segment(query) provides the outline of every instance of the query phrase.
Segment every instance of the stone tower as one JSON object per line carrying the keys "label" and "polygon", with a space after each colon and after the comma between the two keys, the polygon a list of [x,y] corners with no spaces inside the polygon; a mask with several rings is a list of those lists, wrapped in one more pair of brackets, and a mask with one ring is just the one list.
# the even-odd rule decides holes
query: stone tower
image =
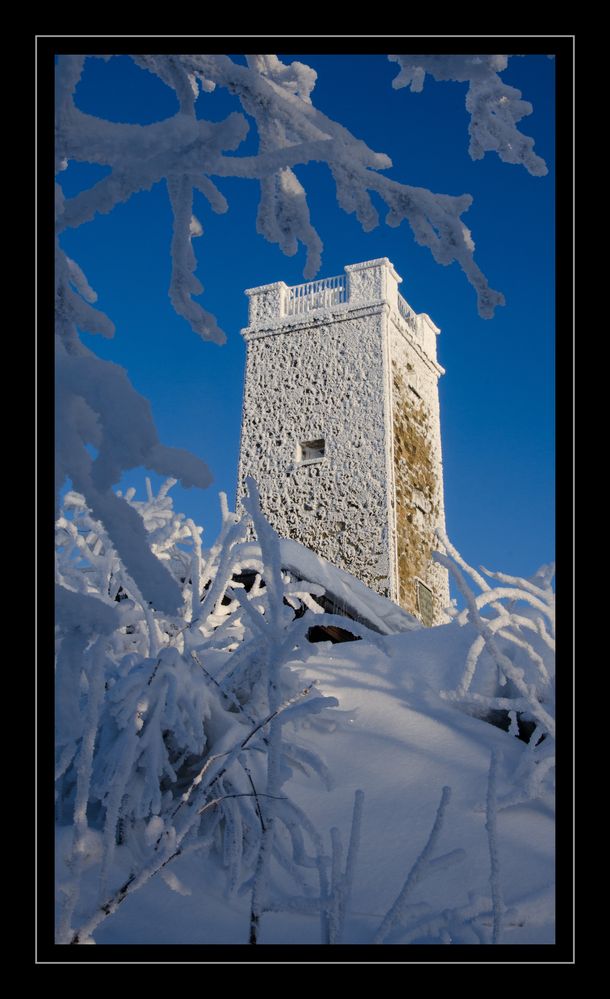
{"label": "stone tower", "polygon": [[239,466],[238,503],[248,474],[258,482],[264,513],[280,535],[297,540],[430,625],[445,620],[442,610],[449,602],[447,572],[431,560],[435,527],[445,527],[439,410],[438,377],[445,372],[435,359],[438,329],[426,314],[415,314],[397,290],[401,279],[387,258],[346,266],[344,275],[293,287],[280,282],[248,290],[250,323],[242,332],[248,344]]}

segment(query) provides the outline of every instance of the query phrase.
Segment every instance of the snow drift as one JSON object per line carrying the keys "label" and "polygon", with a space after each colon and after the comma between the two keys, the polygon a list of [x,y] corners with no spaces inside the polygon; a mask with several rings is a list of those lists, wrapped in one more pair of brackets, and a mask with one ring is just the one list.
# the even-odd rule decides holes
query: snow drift
{"label": "snow drift", "polygon": [[[175,616],[154,608],[144,599],[104,529],[77,493],[68,494],[57,526],[59,602],[57,676],[58,943],[470,943],[553,942],[553,595],[549,568],[530,581],[484,575],[467,566],[445,538],[441,557],[457,576],[467,604],[448,624],[428,630],[352,578],[295,543],[280,540],[261,514],[253,481],[242,521],[224,507],[220,541],[205,553],[197,526],[172,510],[168,482],[158,495],[138,503],[130,490],[124,500],[141,520],[153,556],[164,561],[183,597]],[[348,627],[360,642],[312,644],[307,637],[313,622]],[[319,606],[325,592],[343,600],[343,615],[328,614]]]}

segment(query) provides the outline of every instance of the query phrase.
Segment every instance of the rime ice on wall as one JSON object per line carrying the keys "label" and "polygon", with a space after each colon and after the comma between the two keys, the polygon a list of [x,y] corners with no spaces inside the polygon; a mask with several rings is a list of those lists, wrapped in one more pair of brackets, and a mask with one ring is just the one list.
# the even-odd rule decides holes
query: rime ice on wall
{"label": "rime ice on wall", "polygon": [[435,327],[430,328],[427,319],[418,316],[419,335],[409,337],[407,327],[399,320],[390,319],[389,333],[392,374],[392,434],[394,477],[396,503],[395,510],[398,571],[398,602],[407,611],[422,616],[420,583],[433,593],[433,621],[442,621],[442,610],[449,600],[447,573],[431,557],[435,544],[434,532],[436,527],[444,528],[444,511],[439,411],[437,383],[439,371],[423,348],[426,334],[435,336]]}
{"label": "rime ice on wall", "polygon": [[445,570],[431,562],[433,528],[444,525],[437,379],[442,370],[436,363],[435,326],[425,317],[417,317],[397,293],[399,278],[387,258],[346,267],[346,276],[290,289],[282,282],[250,290],[249,326],[243,331],[248,346],[239,472],[238,503],[248,474],[257,479],[264,513],[281,536],[295,539],[419,616],[418,580],[432,590],[432,621],[441,621],[441,608],[449,601]]}
{"label": "rime ice on wall", "polygon": [[[389,595],[387,517],[383,406],[382,333],[381,309],[334,322],[331,315],[313,324],[294,323],[277,335],[255,336],[249,340],[240,461],[241,482],[250,473],[258,480],[264,513],[281,536],[295,538],[337,566],[346,569],[384,595]],[[324,440],[324,455],[319,459],[298,461],[301,444]]]}

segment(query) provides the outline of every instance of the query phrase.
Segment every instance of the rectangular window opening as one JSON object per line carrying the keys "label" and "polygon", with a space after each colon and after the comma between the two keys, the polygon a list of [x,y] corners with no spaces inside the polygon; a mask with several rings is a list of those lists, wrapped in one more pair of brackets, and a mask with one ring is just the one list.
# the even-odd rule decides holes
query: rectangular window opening
{"label": "rectangular window opening", "polygon": [[323,458],[325,453],[325,440],[321,438],[314,440],[301,442],[297,447],[297,453],[296,458],[297,462],[302,462],[319,460]]}
{"label": "rectangular window opening", "polygon": [[417,580],[417,599],[418,609],[422,623],[427,627],[432,627],[434,620],[434,604],[432,591],[419,580]]}

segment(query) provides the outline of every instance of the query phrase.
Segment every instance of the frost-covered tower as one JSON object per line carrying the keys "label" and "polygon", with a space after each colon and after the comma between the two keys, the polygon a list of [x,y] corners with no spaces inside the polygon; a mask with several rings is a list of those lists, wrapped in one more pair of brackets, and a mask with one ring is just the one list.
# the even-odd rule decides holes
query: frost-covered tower
{"label": "frost-covered tower", "polygon": [[429,624],[441,622],[449,598],[447,572],[431,560],[435,527],[445,527],[438,390],[438,377],[445,372],[435,359],[438,329],[426,314],[416,315],[398,292],[399,277],[388,258],[346,266],[344,275],[293,287],[280,282],[248,290],[250,324],[242,332],[248,344],[239,468],[238,503],[248,474],[258,482],[263,510],[279,535],[297,540]]}

